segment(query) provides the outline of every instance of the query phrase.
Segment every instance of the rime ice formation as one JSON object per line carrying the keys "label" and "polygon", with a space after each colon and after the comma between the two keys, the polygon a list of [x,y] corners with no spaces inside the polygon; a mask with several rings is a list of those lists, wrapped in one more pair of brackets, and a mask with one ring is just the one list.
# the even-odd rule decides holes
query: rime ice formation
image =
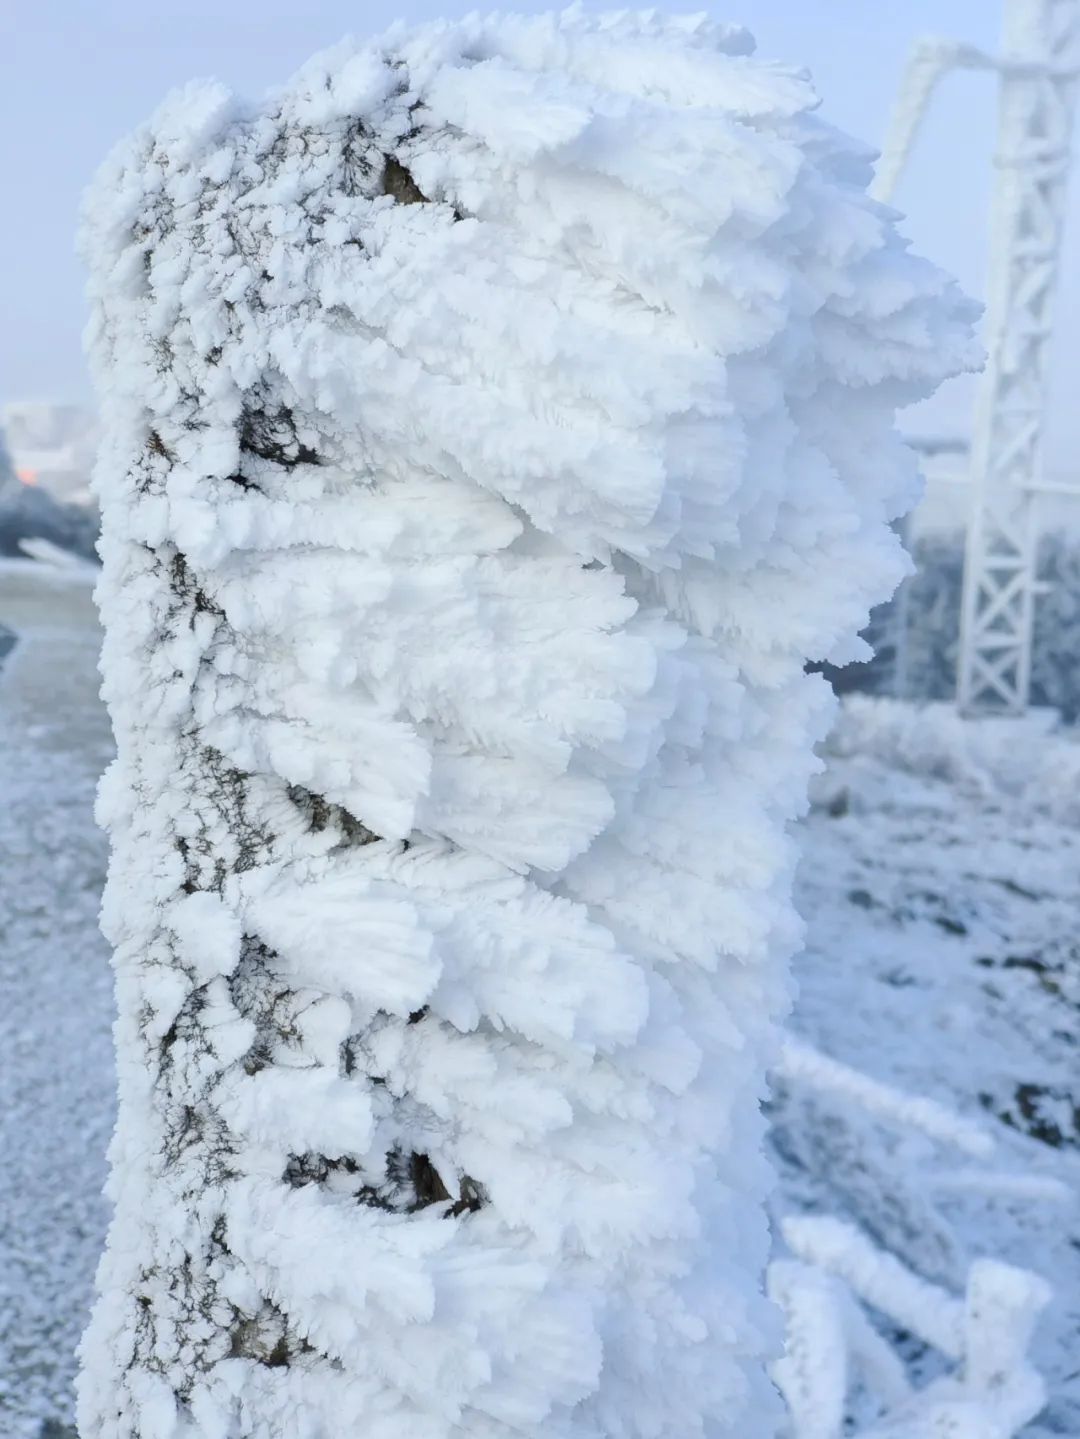
{"label": "rime ice formation", "polygon": [[869,154],[821,122],[805,75],[754,60],[746,33],[695,19],[571,12],[431,25],[328,51],[257,109],[209,83],[179,93],[109,161],[90,196],[84,233],[105,438],[95,481],[104,512],[104,681],[119,748],[99,801],[114,849],[103,920],[116,955],[121,1116],[111,1155],[114,1221],[83,1356],[80,1407],[84,1439],[432,1439],[763,1438],[778,1418],[765,1367],[779,1346],[779,1315],[763,1297],[765,1167],[758,1102],[800,926],[790,904],[791,838],[831,702],[806,658],[857,654],[856,633],[906,565],[887,522],[915,498],[915,466],[893,430],[893,412],[971,361],[970,310],[943,276],[905,251],[889,212],[865,198]]}

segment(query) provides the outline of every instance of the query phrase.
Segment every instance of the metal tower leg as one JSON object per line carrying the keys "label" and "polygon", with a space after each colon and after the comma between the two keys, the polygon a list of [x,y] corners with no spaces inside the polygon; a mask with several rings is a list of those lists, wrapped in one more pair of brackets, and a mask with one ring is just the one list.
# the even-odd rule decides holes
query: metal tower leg
{"label": "metal tower leg", "polygon": [[957,699],[963,713],[1023,713],[1028,701],[1037,550],[1035,492],[1041,481],[1043,425],[1051,321],[1062,235],[1064,206],[1077,87],[1077,50],[1080,39],[1079,0],[1012,0],[1006,6],[997,163],[986,335],[988,358],[977,405],[972,453],[973,504],[966,549]]}

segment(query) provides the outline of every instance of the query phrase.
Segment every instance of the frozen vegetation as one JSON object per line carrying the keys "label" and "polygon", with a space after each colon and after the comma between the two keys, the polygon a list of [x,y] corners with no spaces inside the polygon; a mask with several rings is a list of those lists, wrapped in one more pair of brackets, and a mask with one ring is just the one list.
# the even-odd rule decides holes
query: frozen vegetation
{"label": "frozen vegetation", "polygon": [[791,900],[793,838],[832,697],[804,662],[859,654],[858,629],[906,564],[889,522],[916,497],[914,461],[895,433],[894,413],[973,360],[970,305],[898,240],[891,213],[868,201],[869,153],[824,123],[804,73],[752,60],[746,34],[696,18],[562,16],[470,18],[328,51],[258,108],[206,83],[178,94],[106,164],[88,205],[84,243],[92,274],[91,352],[102,399],[104,687],[118,746],[98,804],[113,847],[103,912],[117,976],[120,1104],[109,1191],[115,1210],[80,1375],[80,1421],[92,1439],[277,1439],[553,1436],[575,1439],[766,1435],[780,1419],[767,1368],[783,1338],[760,1284],[768,1249],[761,1097],[801,930]]}

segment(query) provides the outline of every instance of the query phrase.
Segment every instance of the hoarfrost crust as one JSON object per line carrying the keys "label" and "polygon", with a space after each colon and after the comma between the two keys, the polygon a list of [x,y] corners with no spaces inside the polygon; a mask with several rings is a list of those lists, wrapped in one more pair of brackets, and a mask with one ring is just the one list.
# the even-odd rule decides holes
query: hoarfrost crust
{"label": "hoarfrost crust", "polygon": [[177,94],[103,169],[85,211],[93,313],[88,337],[107,427],[95,484],[103,507],[104,686],[119,745],[99,803],[114,848],[103,922],[116,954],[121,1115],[112,1151],[114,1220],[83,1356],[79,1417],[85,1439],[509,1436],[765,1436],[777,1418],[763,1366],[777,1350],[777,1319],[760,1292],[766,1245],[758,1100],[800,928],[790,906],[790,838],[831,706],[804,660],[841,654],[905,566],[886,523],[914,500],[914,466],[892,430],[893,412],[971,361],[970,312],[942,276],[904,251],[887,212],[866,199],[867,154],[819,121],[805,76],[753,60],[743,31],[649,13],[588,17],[573,9],[557,16],[468,18],[328,51],[258,109],[207,83]]}

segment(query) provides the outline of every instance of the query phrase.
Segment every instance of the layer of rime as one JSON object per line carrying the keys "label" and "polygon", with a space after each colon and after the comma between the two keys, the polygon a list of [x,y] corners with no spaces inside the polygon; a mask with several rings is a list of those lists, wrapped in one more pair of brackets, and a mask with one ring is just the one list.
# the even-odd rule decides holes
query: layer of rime
{"label": "layer of rime", "polygon": [[570,12],[437,23],[325,52],[258,108],[207,82],[177,93],[105,166],[88,201],[83,241],[93,277],[90,340],[106,425],[96,484],[104,514],[104,684],[119,748],[99,801],[114,847],[103,921],[115,949],[121,1114],[112,1152],[114,1220],[83,1360],[79,1411],[86,1439],[314,1439],[362,1432],[369,1439],[644,1439],[766,1435],[779,1418],[765,1366],[778,1350],[780,1321],[761,1285],[767,1246],[759,1100],[801,928],[790,904],[791,837],[832,701],[805,661],[858,655],[857,631],[906,570],[889,522],[916,498],[915,463],[894,432],[894,412],[972,361],[971,310],[941,274],[906,251],[889,212],[865,198],[871,155],[822,121],[804,73],[755,60],[746,33],[695,18]]}

